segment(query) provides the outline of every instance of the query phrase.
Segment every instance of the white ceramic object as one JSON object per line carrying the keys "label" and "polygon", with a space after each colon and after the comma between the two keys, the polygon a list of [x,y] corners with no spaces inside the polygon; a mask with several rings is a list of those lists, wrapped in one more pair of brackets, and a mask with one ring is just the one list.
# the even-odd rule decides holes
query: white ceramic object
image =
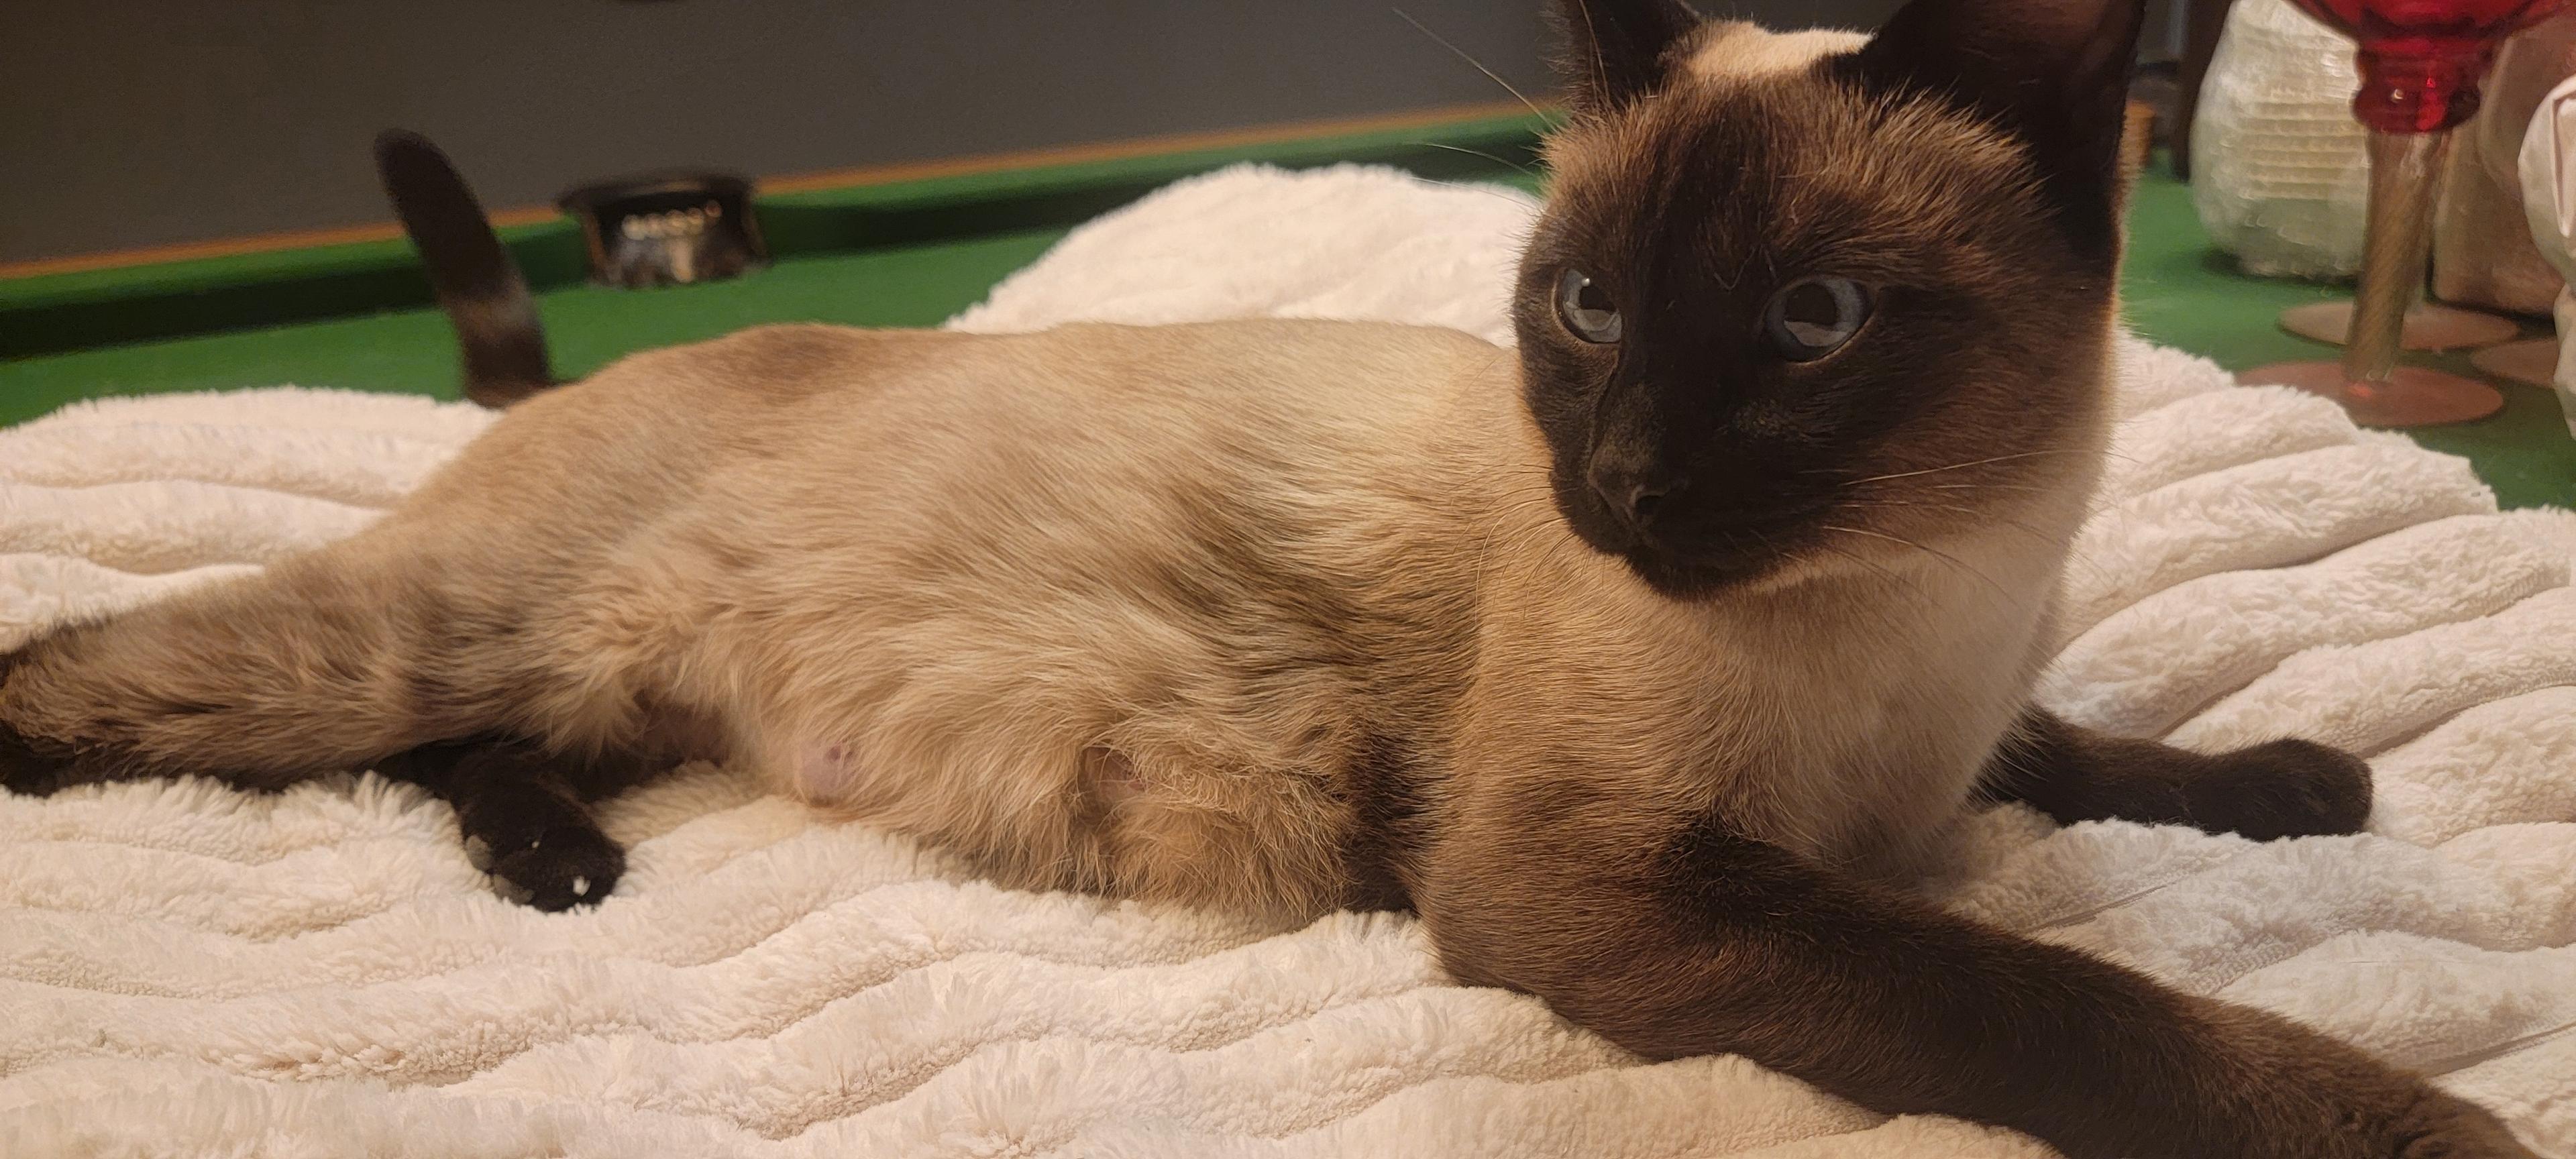
{"label": "white ceramic object", "polygon": [[2230,11],[2203,87],[2192,135],[2193,194],[2199,217],[2216,244],[2235,255],[2251,274],[2329,279],[2357,274],[2362,256],[2368,185],[2364,131],[2349,111],[2358,82],[2351,41],[2298,11],[2286,0],[2239,0]]}
{"label": "white ceramic object", "polygon": [[[2567,279],[2576,283],[2576,76],[2561,82],[2544,97],[2527,128],[2519,158],[2525,213],[2530,230],[2541,255]],[[2554,384],[2572,435],[2576,435],[2576,340],[2576,292],[2562,288],[2555,302],[2554,315],[2561,346]]]}

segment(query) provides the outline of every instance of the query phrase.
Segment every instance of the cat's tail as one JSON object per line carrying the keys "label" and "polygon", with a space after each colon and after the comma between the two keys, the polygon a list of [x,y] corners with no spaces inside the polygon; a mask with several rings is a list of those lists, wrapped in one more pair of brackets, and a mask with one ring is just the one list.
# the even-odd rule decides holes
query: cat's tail
{"label": "cat's tail", "polygon": [[457,333],[464,373],[463,392],[469,400],[499,409],[556,384],[535,302],[516,263],[499,240],[476,197],[445,155],[422,135],[393,128],[377,136],[375,150],[380,178],[406,231],[419,252],[437,298]]}

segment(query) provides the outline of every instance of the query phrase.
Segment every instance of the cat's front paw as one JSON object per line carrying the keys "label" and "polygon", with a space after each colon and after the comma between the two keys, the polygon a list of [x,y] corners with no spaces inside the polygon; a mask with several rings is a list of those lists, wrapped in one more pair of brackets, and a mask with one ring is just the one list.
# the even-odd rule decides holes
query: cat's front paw
{"label": "cat's front paw", "polygon": [[2208,768],[2184,787],[2186,807],[2195,826],[2211,832],[2233,832],[2257,841],[2296,836],[2349,834],[2360,831],[2369,817],[2372,799],[2371,774],[2367,763],[2352,753],[2311,741],[2286,739],[2251,746],[2211,758]]}
{"label": "cat's front paw", "polygon": [[2481,1107],[2426,1087],[2388,1129],[2397,1146],[2392,1159],[2540,1159],[2535,1153],[2523,1145],[2498,1118]]}
{"label": "cat's front paw", "polygon": [[2213,1093],[2212,1105],[2231,1102],[2250,1113],[2233,1128],[2210,1137],[2199,1153],[2258,1156],[2268,1159],[2538,1159],[2491,1112],[2429,1084],[2422,1076],[2400,1070],[2352,1045],[2275,1014],[2198,999],[2201,1015],[2234,1045],[2236,1064]]}

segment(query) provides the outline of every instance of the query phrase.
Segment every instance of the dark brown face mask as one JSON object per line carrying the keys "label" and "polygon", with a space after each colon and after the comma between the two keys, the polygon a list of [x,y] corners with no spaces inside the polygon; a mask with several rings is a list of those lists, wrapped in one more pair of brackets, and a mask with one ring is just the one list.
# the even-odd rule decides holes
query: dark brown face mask
{"label": "dark brown face mask", "polygon": [[2032,8],[2030,22],[1967,20],[1963,4],[1917,0],[1864,47],[1735,75],[1728,71],[1730,37],[1759,38],[1739,24],[1702,22],[1675,2],[1591,6],[1568,61],[1576,115],[1551,146],[1558,186],[1524,259],[1514,310],[1528,406],[1549,443],[1555,503],[1577,535],[1671,597],[1693,599],[1754,579],[1855,536],[1923,542],[1981,523],[1988,500],[2042,483],[2073,464],[2061,449],[2093,422],[2118,252],[2119,154],[2129,73],[2123,25],[2079,25],[2039,0],[1982,6]]}

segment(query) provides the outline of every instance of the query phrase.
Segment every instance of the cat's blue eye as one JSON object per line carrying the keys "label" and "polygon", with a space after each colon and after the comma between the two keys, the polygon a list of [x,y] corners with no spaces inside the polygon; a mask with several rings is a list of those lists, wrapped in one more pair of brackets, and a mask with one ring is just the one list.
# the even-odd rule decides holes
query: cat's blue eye
{"label": "cat's blue eye", "polygon": [[1606,292],[1580,271],[1568,268],[1560,276],[1557,291],[1557,309],[1561,320],[1570,333],[1588,343],[1611,344],[1619,341],[1623,333],[1623,318]]}
{"label": "cat's blue eye", "polygon": [[1827,357],[1846,345],[1867,322],[1873,305],[1867,289],[1851,279],[1836,277],[1810,277],[1791,284],[1774,296],[1765,314],[1765,337],[1782,357],[1792,362],[1812,362]]}

